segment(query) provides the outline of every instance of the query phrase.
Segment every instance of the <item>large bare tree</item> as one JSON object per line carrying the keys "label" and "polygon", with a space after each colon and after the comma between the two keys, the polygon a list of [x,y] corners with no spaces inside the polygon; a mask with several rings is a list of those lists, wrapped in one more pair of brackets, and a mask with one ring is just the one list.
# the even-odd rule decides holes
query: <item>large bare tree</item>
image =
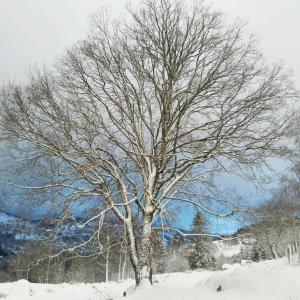
{"label": "large bare tree", "polygon": [[[1,129],[9,136],[32,145],[37,150],[69,166],[68,172],[56,172],[59,179],[55,187],[68,188],[72,195],[72,203],[81,197],[96,197],[100,207],[87,222],[101,219],[107,211],[112,211],[124,225],[131,263],[135,272],[136,284],[151,282],[152,270],[152,246],[151,235],[156,217],[165,215],[173,204],[188,203],[196,205],[208,213],[216,214],[214,200],[208,192],[210,206],[204,206],[203,184],[208,180],[209,175],[221,170],[230,171],[230,166],[252,166],[280,149],[279,140],[291,120],[286,103],[294,94],[289,74],[283,71],[280,65],[267,66],[258,50],[255,38],[243,33],[243,25],[226,26],[222,13],[216,12],[200,3],[191,6],[179,1],[163,0],[145,0],[138,9],[129,9],[126,21],[112,21],[104,14],[94,16],[89,36],[67,51],[51,72],[46,70],[35,72],[26,86],[9,85],[3,89],[1,99]],[[225,215],[233,212],[226,210]]]}

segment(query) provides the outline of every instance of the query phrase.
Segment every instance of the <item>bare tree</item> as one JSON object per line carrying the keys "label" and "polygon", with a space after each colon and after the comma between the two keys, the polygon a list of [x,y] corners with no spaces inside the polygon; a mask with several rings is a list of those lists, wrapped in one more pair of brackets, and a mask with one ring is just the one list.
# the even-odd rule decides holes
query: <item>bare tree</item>
{"label": "bare tree", "polygon": [[[87,39],[79,42],[65,53],[52,72],[46,70],[34,73],[25,87],[10,85],[3,89],[1,99],[1,129],[9,136],[32,145],[36,149],[68,165],[67,171],[57,170],[58,180],[56,186],[69,191],[69,201],[65,201],[64,208],[85,197],[93,197],[99,209],[87,222],[98,220],[111,210],[124,225],[131,264],[135,272],[136,285],[152,282],[152,244],[151,237],[154,220],[160,215],[162,220],[172,206],[182,202],[194,205],[208,213],[218,215],[214,198],[202,188],[211,174],[221,171],[230,172],[232,166],[252,166],[280,149],[279,140],[291,120],[285,101],[295,95],[288,75],[279,65],[267,66],[257,48],[255,38],[245,36],[242,25],[225,26],[222,14],[200,4],[189,6],[182,2],[167,0],[145,0],[137,10],[129,9],[129,15],[126,21],[111,21],[103,14],[94,18],[91,32]],[[237,210],[237,205],[230,207],[219,198],[225,209],[224,215],[230,215]]]}
{"label": "bare tree", "polygon": [[264,247],[267,253],[270,253],[272,258],[277,258],[280,256],[284,255],[287,247],[292,245],[292,251],[294,246],[298,244],[299,240],[299,178],[298,167],[296,164],[288,175],[281,178],[278,189],[274,191],[271,199],[261,204],[256,210],[255,214],[252,214],[251,221],[253,224],[250,229],[254,235],[258,243]]}

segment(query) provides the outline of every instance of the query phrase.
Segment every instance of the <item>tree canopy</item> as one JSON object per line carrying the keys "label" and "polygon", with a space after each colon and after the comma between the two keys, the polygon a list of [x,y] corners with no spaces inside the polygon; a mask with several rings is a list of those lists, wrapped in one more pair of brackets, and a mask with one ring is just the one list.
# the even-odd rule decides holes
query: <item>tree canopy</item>
{"label": "tree canopy", "polygon": [[219,200],[208,196],[203,187],[209,182],[210,175],[219,171],[230,172],[229,163],[238,166],[251,166],[283,149],[279,141],[292,120],[286,102],[295,95],[289,75],[279,64],[267,66],[253,36],[246,36],[242,24],[226,25],[223,15],[200,3],[189,5],[184,2],[164,0],[148,0],[142,2],[137,9],[129,9],[129,17],[124,21],[112,21],[103,13],[94,17],[88,37],[67,50],[51,71],[45,69],[34,72],[25,86],[10,84],[2,89],[0,121],[1,128],[7,137],[30,144],[36,151],[57,161],[55,187],[69,190],[69,198],[64,207],[65,211],[78,199],[95,197],[98,209],[89,220],[101,219],[107,211],[112,211],[124,225],[131,262],[135,270],[137,285],[152,277],[152,255],[151,236],[154,219],[159,215],[164,219],[173,203],[185,202],[194,205],[208,213],[217,214],[213,209],[213,205],[204,205],[207,199],[211,204]]}

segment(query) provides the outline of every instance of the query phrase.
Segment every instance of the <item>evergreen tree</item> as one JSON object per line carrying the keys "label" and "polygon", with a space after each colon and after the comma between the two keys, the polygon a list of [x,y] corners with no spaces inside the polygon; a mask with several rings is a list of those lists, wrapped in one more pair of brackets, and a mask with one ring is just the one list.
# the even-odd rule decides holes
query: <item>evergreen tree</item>
{"label": "evergreen tree", "polygon": [[[203,234],[207,233],[208,221],[200,212],[197,212],[194,217],[193,219],[192,228],[192,233],[199,234]],[[193,240],[197,242],[201,241],[202,240],[208,240],[208,237],[204,236],[195,236],[197,237],[193,237]]]}
{"label": "evergreen tree", "polygon": [[192,270],[197,269],[210,269],[214,267],[216,263],[216,261],[213,255],[212,254],[212,250],[208,242],[202,242],[198,243],[195,243],[191,244],[189,248],[187,250],[187,257],[189,264],[189,265]]}
{"label": "evergreen tree", "polygon": [[247,244],[243,244],[241,248],[240,257],[242,259],[247,260],[251,260],[252,248],[252,246]]}
{"label": "evergreen tree", "polygon": [[[207,236],[203,236],[199,235],[200,236],[193,236],[190,244],[187,249],[186,257],[192,270],[197,269],[209,269],[215,266],[216,261],[213,255],[213,248],[211,240]],[[196,234],[200,234],[207,233],[207,229],[208,221],[203,215],[197,212],[193,219],[192,233]]]}
{"label": "evergreen tree", "polygon": [[251,253],[251,260],[257,262],[261,261],[266,259],[266,255],[265,251],[262,246],[261,246],[257,243],[255,243],[252,248]]}

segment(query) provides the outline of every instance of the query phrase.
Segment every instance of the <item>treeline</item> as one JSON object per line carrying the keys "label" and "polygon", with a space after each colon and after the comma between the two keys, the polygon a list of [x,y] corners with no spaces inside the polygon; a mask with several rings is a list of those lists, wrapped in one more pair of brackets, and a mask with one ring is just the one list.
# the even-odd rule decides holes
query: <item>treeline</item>
{"label": "treeline", "polygon": [[[251,224],[240,229],[232,236],[232,240],[222,241],[228,246],[241,245],[241,253],[230,257],[215,256],[216,248],[209,236],[209,222],[199,211],[195,214],[190,232],[192,234],[184,237],[175,232],[165,231],[153,231],[151,238],[153,250],[153,273],[180,272],[198,269],[221,269],[223,263],[238,263],[244,259],[257,262],[262,260],[278,258],[284,256],[289,246],[298,249],[300,238],[300,216],[299,193],[298,189],[300,173],[295,169],[293,175],[282,179],[279,189],[275,192],[270,200],[258,206],[245,216],[245,220]],[[81,237],[79,233],[75,241],[70,237],[64,238],[60,235],[56,235],[36,241],[28,241],[21,251],[7,257],[0,259],[0,281],[26,279],[32,282],[50,283],[73,282],[91,282],[118,281],[134,277],[134,272],[131,265],[126,241],[121,224],[113,217],[107,217],[100,226],[95,223],[95,228],[90,228]],[[60,232],[63,227],[67,236],[68,230],[59,223]]]}
{"label": "treeline", "polygon": [[299,166],[297,163],[290,171],[289,175],[282,178],[278,189],[274,191],[271,198],[254,209],[245,217],[251,225],[242,228],[236,232],[236,235],[248,235],[249,238],[243,242],[252,241],[242,249],[241,257],[244,259],[249,259],[256,261],[267,259],[275,259],[287,255],[287,250],[290,246],[294,249],[299,249],[300,237],[300,171]]}
{"label": "treeline", "polygon": [[[25,279],[31,282],[48,283],[75,282],[91,282],[118,281],[130,278],[134,278],[134,272],[130,263],[126,241],[120,231],[120,227],[111,220],[103,224],[97,235],[86,244],[82,241],[82,246],[78,248],[78,241],[72,241],[70,239],[68,244],[59,242],[49,238],[41,240],[27,242],[21,251],[2,259],[2,267],[0,273],[0,281],[11,281]],[[184,238],[177,234],[169,232],[163,236],[161,232],[152,233],[153,255],[153,267],[154,273],[178,272],[196,269],[213,269],[216,265],[216,261],[213,255],[213,244],[210,238],[201,236],[190,238]],[[207,230],[206,225],[206,221],[200,213],[197,213],[194,218],[191,233],[202,233]]]}

